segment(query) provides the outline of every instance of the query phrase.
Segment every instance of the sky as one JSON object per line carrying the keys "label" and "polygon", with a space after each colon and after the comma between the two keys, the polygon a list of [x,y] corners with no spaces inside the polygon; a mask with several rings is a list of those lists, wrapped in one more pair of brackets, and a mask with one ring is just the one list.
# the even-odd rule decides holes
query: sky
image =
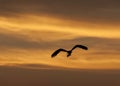
{"label": "sky", "polygon": [[[0,0],[0,65],[8,66],[13,65],[15,66],[22,65],[22,67],[39,68],[45,68],[51,66],[54,68],[87,69],[120,69],[120,23],[120,1],[118,0],[62,0]],[[66,58],[66,53],[61,53],[52,60],[51,55],[56,49],[60,48],[71,49],[75,44],[79,44],[87,46],[90,50],[86,51],[79,49],[74,50],[73,54],[70,58]]]}
{"label": "sky", "polygon": [[[120,86],[120,26],[120,0],[0,0],[0,84],[3,86],[75,86],[73,85],[80,86]],[[54,58],[51,58],[51,54],[56,50],[60,48],[63,48],[68,50],[72,48],[76,44],[84,45],[88,47],[87,51],[78,48],[73,51],[72,55],[68,58],[66,57],[66,53],[62,52]]]}

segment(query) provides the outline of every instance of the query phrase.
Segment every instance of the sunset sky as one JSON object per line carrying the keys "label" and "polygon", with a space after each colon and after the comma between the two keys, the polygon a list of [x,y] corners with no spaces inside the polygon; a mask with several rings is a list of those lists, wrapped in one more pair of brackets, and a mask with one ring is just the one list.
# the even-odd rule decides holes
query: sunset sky
{"label": "sunset sky", "polygon": [[[0,0],[0,85],[3,86],[120,86],[120,0]],[[60,48],[63,48],[68,50],[72,48],[73,46],[78,44],[87,46],[88,50],[86,51],[78,48],[73,51],[72,55],[68,58],[66,57],[66,53],[62,52],[54,58],[51,58],[51,54],[56,50]]]}
{"label": "sunset sky", "polygon": [[[13,65],[15,66],[20,65],[23,67],[40,68],[45,68],[51,66],[58,68],[92,69],[120,69],[120,1],[118,0],[62,0],[0,0],[0,65],[8,66]],[[79,49],[75,50],[70,58],[66,58],[66,53],[61,53],[55,58],[51,59],[51,55],[56,49],[61,48],[70,49],[77,44],[86,45],[90,50],[86,51]]]}

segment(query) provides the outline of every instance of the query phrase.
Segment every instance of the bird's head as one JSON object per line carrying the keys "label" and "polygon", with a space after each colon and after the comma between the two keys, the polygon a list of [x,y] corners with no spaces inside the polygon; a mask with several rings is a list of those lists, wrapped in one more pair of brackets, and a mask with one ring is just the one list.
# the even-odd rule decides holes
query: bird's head
{"label": "bird's head", "polygon": [[87,50],[88,50],[88,47],[85,46],[81,46],[82,49]]}

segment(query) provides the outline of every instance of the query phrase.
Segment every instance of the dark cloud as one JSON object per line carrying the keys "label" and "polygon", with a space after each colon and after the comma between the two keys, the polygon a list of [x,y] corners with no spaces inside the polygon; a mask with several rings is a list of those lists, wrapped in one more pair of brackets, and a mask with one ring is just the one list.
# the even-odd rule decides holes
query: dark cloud
{"label": "dark cloud", "polygon": [[119,39],[111,38],[106,38],[90,37],[80,37],[73,39],[58,40],[56,41],[46,41],[40,40],[38,41],[34,41],[28,38],[27,36],[13,33],[0,33],[0,47],[11,48],[26,49],[48,49],[52,50],[62,47],[60,48],[65,48],[70,49],[72,45],[73,46],[77,44],[81,44],[85,45],[89,47],[89,50],[95,50],[97,51],[92,53],[100,54],[105,53],[103,54],[107,53],[106,54],[112,53],[113,54],[118,54],[119,56],[120,46],[119,48],[120,44],[120,40]]}
{"label": "dark cloud", "polygon": [[57,17],[61,17],[66,18],[78,20],[96,21],[107,21],[116,22],[120,22],[120,1],[118,0],[68,0],[49,0],[0,0],[0,15],[5,15],[9,16],[11,15],[15,16],[17,14],[27,13],[32,14],[38,14],[38,15],[42,13],[48,15],[53,15]]}
{"label": "dark cloud", "polygon": [[68,70],[58,70],[54,69],[52,70],[36,69],[38,70],[33,69],[21,68],[18,67],[0,66],[0,84],[3,86],[62,86],[60,85],[65,86],[83,86],[120,86],[120,70],[88,70],[81,69],[79,70],[72,69]]}
{"label": "dark cloud", "polygon": [[11,33],[10,34],[0,33],[0,46],[2,47],[11,48],[15,48],[28,49],[32,49],[30,48],[35,49],[33,48],[37,49],[38,47],[38,49],[43,47],[48,44],[44,42],[39,41],[41,42],[40,43],[33,41],[32,41],[25,36],[23,35],[19,35],[18,33],[18,35]]}
{"label": "dark cloud", "polygon": [[14,67],[24,68],[35,69],[49,69],[47,70],[56,69],[68,69],[70,68],[66,68],[57,66],[48,65],[44,64],[13,64]]}
{"label": "dark cloud", "polygon": [[107,50],[114,50],[119,51],[120,49],[119,45],[120,47],[120,40],[115,38],[106,38],[92,37],[79,37],[74,39],[68,40],[64,40],[60,41],[60,44],[64,46],[65,45],[72,45],[79,44],[83,44],[88,46],[92,49]]}

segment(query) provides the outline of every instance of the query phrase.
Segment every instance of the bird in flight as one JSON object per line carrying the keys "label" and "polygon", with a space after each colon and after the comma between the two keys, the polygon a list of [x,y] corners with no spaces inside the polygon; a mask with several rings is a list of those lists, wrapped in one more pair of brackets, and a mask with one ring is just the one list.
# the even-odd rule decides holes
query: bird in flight
{"label": "bird in flight", "polygon": [[85,50],[89,50],[88,49],[86,46],[80,45],[76,45],[70,50],[66,50],[61,48],[55,51],[51,56],[53,58],[59,53],[62,51],[63,52],[67,52],[67,57],[71,56],[72,52],[75,48],[81,48]]}

